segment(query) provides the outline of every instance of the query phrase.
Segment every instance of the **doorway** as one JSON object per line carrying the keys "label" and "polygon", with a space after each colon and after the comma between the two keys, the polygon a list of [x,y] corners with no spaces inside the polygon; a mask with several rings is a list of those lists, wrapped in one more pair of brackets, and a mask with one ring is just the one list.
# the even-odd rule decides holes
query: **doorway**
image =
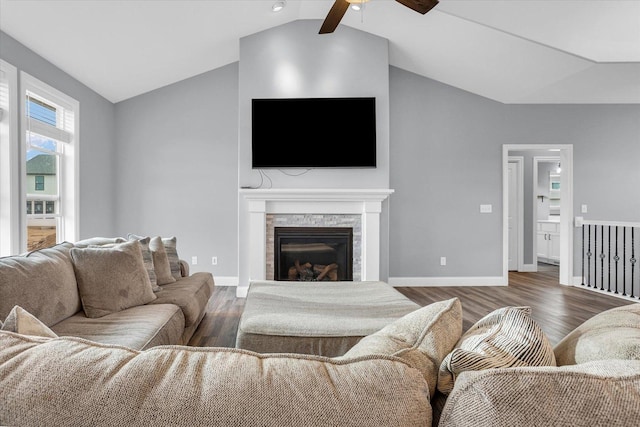
{"label": "doorway", "polygon": [[520,212],[519,217],[522,221],[523,233],[518,235],[524,237],[519,239],[517,252],[522,255],[522,262],[519,261],[517,271],[528,272],[538,271],[537,256],[538,244],[537,237],[538,229],[537,212],[533,208],[537,207],[538,195],[533,185],[533,156],[542,156],[541,152],[547,157],[559,158],[562,168],[559,174],[562,183],[557,199],[557,232],[554,243],[558,245],[557,253],[559,282],[565,285],[573,285],[573,184],[572,180],[573,158],[573,146],[566,144],[549,145],[545,144],[536,145],[530,144],[504,144],[503,149],[503,284],[508,285],[508,272],[513,268],[514,264],[511,256],[514,238],[513,233],[518,231],[510,226],[510,207],[515,204],[509,199],[513,192],[510,189],[510,184],[514,179],[509,171],[514,171],[515,166],[510,166],[509,163],[514,163],[510,157],[523,157],[523,181],[529,180],[530,191],[523,191],[524,208]]}

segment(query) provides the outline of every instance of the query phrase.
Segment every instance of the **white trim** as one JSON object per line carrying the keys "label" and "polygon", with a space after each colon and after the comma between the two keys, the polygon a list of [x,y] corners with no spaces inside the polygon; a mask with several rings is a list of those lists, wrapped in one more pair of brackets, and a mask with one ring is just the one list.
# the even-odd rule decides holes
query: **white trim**
{"label": "white trim", "polygon": [[[26,109],[25,95],[27,91],[32,92],[40,97],[44,97],[53,103],[58,105],[69,112],[73,112],[73,130],[66,129],[72,133],[71,138],[64,146],[64,167],[58,170],[60,186],[60,202],[59,211],[64,220],[59,222],[60,228],[57,234],[57,242],[68,241],[77,241],[79,234],[79,208],[80,204],[79,195],[80,165],[79,156],[79,140],[80,106],[78,101],[25,72],[20,71],[20,89],[19,104],[23,119],[20,128],[20,164],[24,164],[26,160],[26,135],[28,120],[24,117]],[[27,235],[27,229],[25,209],[26,201],[26,170],[22,170],[21,174],[20,197],[20,245],[21,251],[26,251]],[[65,122],[67,128],[69,123]]]}
{"label": "white trim", "polygon": [[0,119],[0,256],[7,256],[20,253],[20,193],[19,188],[20,184],[19,161],[20,146],[19,131],[18,75],[17,68],[5,61],[0,59],[0,68],[2,76],[2,80],[6,80],[6,97],[0,97],[0,108],[4,111]]}
{"label": "white trim", "polygon": [[214,282],[216,286],[229,286],[234,287],[238,286],[239,282],[239,278],[236,276],[218,276],[214,275]]}
{"label": "white trim", "polygon": [[560,160],[562,164],[561,208],[560,231],[560,261],[559,284],[570,284],[573,276],[573,178],[573,144],[503,144],[502,159],[503,222],[502,239],[503,279],[504,283],[508,283],[508,169],[508,151],[546,150],[553,149],[560,149]]}
{"label": "white trim", "polygon": [[524,156],[509,156],[508,161],[510,163],[515,163],[517,166],[517,208],[518,224],[517,232],[518,236],[517,255],[517,271],[522,272],[524,267]]}
{"label": "white trim", "polygon": [[601,295],[606,296],[613,297],[633,302],[637,303],[639,302],[638,297],[632,298],[629,296],[624,296],[620,293],[616,294],[612,292],[603,291],[598,288],[595,288],[581,285],[582,281],[582,276],[573,276],[573,282],[572,287],[587,291],[595,292]]}
{"label": "white trim", "polygon": [[356,214],[361,216],[362,233],[361,270],[361,280],[379,280],[380,272],[380,217],[382,210],[382,203],[395,190],[389,189],[333,189],[311,188],[289,188],[285,189],[239,189],[239,257],[239,283],[237,295],[241,294],[240,288],[246,288],[252,280],[266,280],[266,214]]}
{"label": "white trim", "polygon": [[444,287],[453,286],[458,287],[481,286],[507,286],[502,277],[482,277],[390,277],[388,283],[395,287]]}
{"label": "white trim", "polygon": [[248,294],[248,291],[249,287],[247,286],[238,286],[236,290],[236,297],[241,298],[246,298]]}
{"label": "white trim", "polygon": [[[522,268],[518,271],[523,272],[537,272],[538,270],[537,262],[533,264],[523,264]],[[534,254],[534,259],[535,257],[535,252]]]}

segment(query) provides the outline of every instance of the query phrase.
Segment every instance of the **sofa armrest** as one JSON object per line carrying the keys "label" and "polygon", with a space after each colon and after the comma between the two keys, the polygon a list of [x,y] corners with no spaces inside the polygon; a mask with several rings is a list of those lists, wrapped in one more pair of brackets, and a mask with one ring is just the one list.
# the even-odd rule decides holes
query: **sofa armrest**
{"label": "sofa armrest", "polygon": [[636,425],[640,416],[640,361],[606,360],[559,367],[542,367],[504,368],[480,371],[470,371],[460,374],[441,414],[439,426],[514,426],[547,425],[587,426],[602,425]]}
{"label": "sofa armrest", "polygon": [[179,260],[180,264],[181,277],[188,277],[189,275],[189,265],[187,261],[183,260]]}

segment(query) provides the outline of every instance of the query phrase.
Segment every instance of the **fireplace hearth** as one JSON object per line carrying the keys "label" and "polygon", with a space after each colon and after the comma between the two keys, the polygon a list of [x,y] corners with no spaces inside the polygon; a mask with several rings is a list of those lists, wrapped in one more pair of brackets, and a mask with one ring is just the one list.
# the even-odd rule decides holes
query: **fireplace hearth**
{"label": "fireplace hearth", "polygon": [[353,229],[349,227],[274,227],[274,280],[300,281],[353,281]]}

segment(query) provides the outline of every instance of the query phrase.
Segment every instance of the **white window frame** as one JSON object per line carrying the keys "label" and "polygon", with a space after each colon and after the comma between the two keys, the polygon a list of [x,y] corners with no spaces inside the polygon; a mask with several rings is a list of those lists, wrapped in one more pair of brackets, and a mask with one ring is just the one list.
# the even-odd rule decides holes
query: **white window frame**
{"label": "white window frame", "polygon": [[20,253],[20,212],[27,207],[20,208],[20,177],[19,173],[20,155],[20,141],[18,132],[19,126],[18,93],[18,72],[16,67],[1,59],[0,60],[0,107],[2,111],[0,119],[0,257]]}
{"label": "white window frame", "polygon": [[[20,233],[19,239],[21,252],[26,251],[27,239],[27,226],[26,203],[27,199],[26,176],[26,137],[29,121],[26,115],[26,99],[27,91],[36,94],[60,106],[66,110],[73,112],[73,123],[70,138],[62,135],[58,139],[64,141],[64,149],[62,167],[58,170],[59,178],[59,211],[62,217],[58,223],[57,236],[57,242],[67,241],[75,242],[79,235],[79,102],[27,73],[20,72],[20,107],[21,115],[20,138],[20,164],[23,165],[20,175],[21,180],[19,188],[20,200],[20,223],[19,227]],[[32,119],[31,126],[35,125]]]}

